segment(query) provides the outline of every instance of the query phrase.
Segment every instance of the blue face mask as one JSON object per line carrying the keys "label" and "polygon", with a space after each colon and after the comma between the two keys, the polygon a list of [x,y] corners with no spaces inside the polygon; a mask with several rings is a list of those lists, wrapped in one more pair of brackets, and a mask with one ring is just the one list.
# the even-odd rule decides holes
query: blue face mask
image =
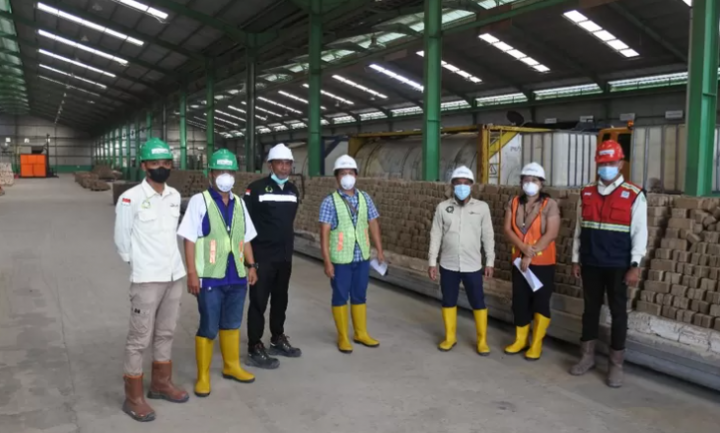
{"label": "blue face mask", "polygon": [[463,201],[468,198],[471,192],[471,186],[469,185],[455,185],[454,188],[454,193],[457,198],[461,201]]}
{"label": "blue face mask", "polygon": [[598,168],[598,173],[601,179],[605,181],[609,181],[615,179],[619,172],[619,168],[615,166],[602,166]]}
{"label": "blue face mask", "polygon": [[273,173],[271,176],[271,179],[277,183],[278,185],[282,185],[286,183],[288,181],[289,177],[284,179],[281,179],[276,176],[277,175]]}

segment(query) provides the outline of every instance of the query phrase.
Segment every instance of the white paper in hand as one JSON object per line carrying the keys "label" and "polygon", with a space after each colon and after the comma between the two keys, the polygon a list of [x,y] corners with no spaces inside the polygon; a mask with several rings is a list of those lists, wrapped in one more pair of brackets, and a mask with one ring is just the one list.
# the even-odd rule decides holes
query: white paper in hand
{"label": "white paper in hand", "polygon": [[387,272],[388,266],[386,262],[380,263],[379,263],[377,259],[372,259],[370,263],[370,266],[377,272],[382,276],[384,276]]}
{"label": "white paper in hand", "polygon": [[543,284],[529,268],[523,272],[521,269],[521,258],[519,257],[514,260],[513,264],[520,272],[526,280],[533,291],[535,292],[542,288]]}

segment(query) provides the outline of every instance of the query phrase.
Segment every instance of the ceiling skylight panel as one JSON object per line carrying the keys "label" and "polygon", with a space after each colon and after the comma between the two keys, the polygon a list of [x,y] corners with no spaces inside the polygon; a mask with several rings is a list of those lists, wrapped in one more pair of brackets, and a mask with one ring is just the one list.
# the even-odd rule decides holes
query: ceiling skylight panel
{"label": "ceiling skylight panel", "polygon": [[[349,105],[354,105],[354,102],[351,101],[336,95],[330,92],[323,90],[321,90],[321,94],[322,94],[336,100],[336,101]],[[309,88],[309,84],[303,84],[303,87],[308,88]],[[324,109],[324,106],[320,108]]]}
{"label": "ceiling skylight panel", "polygon": [[107,59],[112,60],[124,66],[128,66],[128,61],[123,59],[101,51],[94,49],[48,32],[39,29],[38,34],[42,36],[56,41],[72,47],[77,48],[90,53],[103,57]]}
{"label": "ceiling skylight panel", "polygon": [[379,111],[375,111],[373,112],[365,113],[361,113],[360,116],[361,120],[369,120],[386,118],[387,116],[383,113]]}
{"label": "ceiling skylight panel", "polygon": [[38,9],[42,11],[81,25],[112,36],[139,46],[143,46],[144,42],[108,28],[91,22],[89,21],[49,6],[43,3],[37,2]]}
{"label": "ceiling skylight panel", "polygon": [[351,123],[355,121],[355,119],[351,116],[340,116],[332,118],[332,123],[336,124]]}
{"label": "ceiling skylight panel", "polygon": [[[448,70],[457,75],[458,75],[475,84],[479,84],[483,81],[479,78],[453,65],[443,60],[441,60],[442,67]],[[424,51],[418,51],[416,54],[424,58]]]}
{"label": "ceiling skylight panel", "polygon": [[483,40],[492,46],[509,55],[516,59],[521,61],[537,71],[542,73],[550,71],[550,69],[533,58],[528,56],[520,50],[518,50],[488,33],[479,35],[479,38]]}
{"label": "ceiling skylight panel", "polygon": [[134,0],[114,0],[117,2],[139,11],[156,18],[163,20],[167,19],[168,14],[159,10],[139,2]]}
{"label": "ceiling skylight panel", "polygon": [[631,58],[639,56],[638,52],[632,49],[626,44],[604,29],[593,21],[589,19],[578,11],[575,10],[564,13],[565,17],[576,25],[588,32],[599,39],[614,50],[625,57]]}
{"label": "ceiling skylight panel", "polygon": [[333,75],[334,79],[339,81],[344,84],[348,85],[373,96],[373,97],[377,97],[383,99],[388,99],[388,97],[381,93],[353,81],[338,75]]}
{"label": "ceiling skylight panel", "polygon": [[98,73],[104,75],[111,77],[116,77],[116,75],[112,73],[99,69],[71,59],[55,54],[49,51],[43,49],[39,49],[38,52],[48,56],[68,63],[76,65]]}
{"label": "ceiling skylight panel", "polygon": [[107,86],[106,85],[89,80],[61,70],[53,68],[49,66],[43,64],[39,64],[40,67],[63,75],[68,76],[81,81],[97,86],[106,90]]}
{"label": "ceiling skylight panel", "polygon": [[370,68],[389,77],[393,79],[409,86],[418,91],[422,92],[424,88],[422,85],[412,80],[376,64],[371,64]]}

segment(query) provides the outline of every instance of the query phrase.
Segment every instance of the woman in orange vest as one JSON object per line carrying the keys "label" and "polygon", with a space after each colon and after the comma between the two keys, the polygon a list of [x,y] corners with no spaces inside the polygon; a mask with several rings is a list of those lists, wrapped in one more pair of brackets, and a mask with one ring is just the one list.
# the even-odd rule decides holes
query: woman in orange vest
{"label": "woman in orange vest", "polygon": [[541,191],[545,178],[545,172],[542,166],[533,162],[523,168],[521,174],[522,194],[513,198],[508,205],[504,225],[505,234],[512,244],[512,258],[513,262],[519,259],[520,268],[524,271],[529,269],[542,283],[540,290],[534,291],[516,266],[512,265],[512,307],[516,329],[516,341],[505,349],[506,354],[516,354],[528,348],[528,341],[530,322],[534,322],[532,341],[525,355],[526,359],[534,361],[540,358],[542,350],[542,342],[550,322],[550,300],[553,293],[556,258],[555,240],[558,234],[560,225],[560,214],[557,202]]}

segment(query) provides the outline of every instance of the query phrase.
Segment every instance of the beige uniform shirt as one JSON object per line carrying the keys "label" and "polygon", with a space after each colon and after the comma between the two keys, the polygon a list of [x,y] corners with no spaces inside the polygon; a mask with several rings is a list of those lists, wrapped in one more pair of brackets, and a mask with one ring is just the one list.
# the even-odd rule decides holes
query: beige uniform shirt
{"label": "beige uniform shirt", "polygon": [[451,271],[462,272],[475,272],[482,269],[482,247],[487,255],[486,260],[486,267],[493,267],[495,258],[494,247],[494,234],[490,211],[487,203],[472,198],[464,205],[460,206],[456,200],[452,198],[442,202],[437,206],[432,226],[429,253],[429,266],[433,267],[438,265],[438,256],[440,256],[439,266]]}

